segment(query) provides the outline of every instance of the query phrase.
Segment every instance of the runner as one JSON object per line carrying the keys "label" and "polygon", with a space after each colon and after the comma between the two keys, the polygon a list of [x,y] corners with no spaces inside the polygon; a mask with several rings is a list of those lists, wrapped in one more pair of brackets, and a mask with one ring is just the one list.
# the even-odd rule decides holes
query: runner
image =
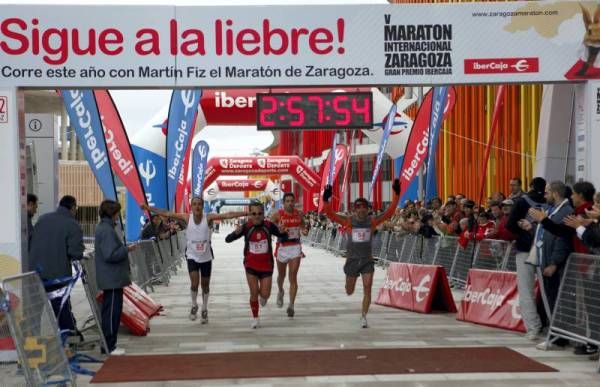
{"label": "runner", "polygon": [[289,239],[285,242],[278,240],[276,245],[275,254],[277,261],[277,279],[278,291],[276,303],[279,308],[283,307],[284,299],[284,290],[283,286],[286,275],[286,270],[289,265],[289,305],[287,309],[287,314],[289,318],[294,318],[294,304],[298,289],[297,274],[299,269],[301,258],[304,257],[300,242],[300,235],[301,231],[304,236],[308,235],[308,225],[304,222],[302,212],[294,208],[295,204],[295,197],[292,192],[283,194],[283,208],[272,214],[271,221],[281,227],[285,228],[288,233]]}
{"label": "runner", "polygon": [[259,317],[259,298],[261,306],[265,306],[271,293],[273,268],[273,257],[271,241],[272,235],[280,238],[285,242],[288,238],[288,233],[280,230],[274,223],[264,219],[264,206],[260,203],[254,203],[249,205],[250,211],[250,221],[239,226],[225,238],[225,242],[229,243],[235,241],[243,236],[245,241],[244,248],[244,265],[246,273],[246,277],[250,292],[250,298],[249,302],[253,317],[250,328],[255,329],[260,326]]}
{"label": "runner", "polygon": [[324,209],[325,214],[333,221],[341,225],[350,231],[346,249],[347,257],[344,269],[346,276],[345,286],[347,295],[353,295],[358,277],[362,276],[363,288],[361,326],[366,329],[368,325],[366,318],[371,301],[371,293],[373,280],[374,264],[372,253],[372,240],[371,235],[377,226],[393,215],[399,201],[400,185],[399,180],[395,179],[393,184],[394,198],[385,212],[377,217],[369,216],[369,202],[364,198],[355,199],[353,216],[340,216],[333,211],[329,202],[332,195],[332,188],[329,184],[323,193]]}
{"label": "runner", "polygon": [[180,213],[175,213],[145,205],[142,205],[142,209],[164,216],[180,220],[187,223],[186,231],[186,256],[189,275],[191,283],[191,294],[192,304],[189,317],[192,321],[197,319],[198,306],[197,299],[199,282],[202,289],[202,302],[201,323],[204,324],[208,323],[208,312],[207,308],[208,304],[210,279],[212,270],[212,261],[214,257],[211,245],[211,233],[210,228],[214,220],[229,219],[247,216],[247,212],[232,212],[221,214],[209,214],[204,216],[203,212],[204,200],[200,197],[193,197],[191,203],[192,214]]}

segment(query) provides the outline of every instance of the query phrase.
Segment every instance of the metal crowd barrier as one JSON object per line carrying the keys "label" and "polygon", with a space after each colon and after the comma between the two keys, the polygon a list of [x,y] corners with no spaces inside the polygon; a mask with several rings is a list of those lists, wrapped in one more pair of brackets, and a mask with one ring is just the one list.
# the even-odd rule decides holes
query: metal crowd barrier
{"label": "metal crowd barrier", "polygon": [[473,241],[469,241],[466,247],[458,246],[455,251],[455,255],[449,275],[450,280],[462,290],[466,285],[467,276],[469,271],[473,266],[475,255],[478,245]]}
{"label": "metal crowd barrier", "polygon": [[566,263],[548,333],[548,342],[552,342],[559,338],[563,338],[582,343],[592,344],[600,346],[600,256],[572,253]]}
{"label": "metal crowd barrier", "polygon": [[[77,261],[72,264],[81,271],[81,278],[85,294],[92,313],[92,318],[87,321],[93,320],[93,325],[89,325],[82,329],[82,332],[88,331],[94,327],[99,338],[97,340],[102,348],[108,353],[108,347],[101,328],[101,305],[97,300],[96,296],[98,295],[99,291],[96,280],[95,263],[95,256],[93,252],[88,252],[82,261]],[[88,336],[86,333],[86,341]]]}
{"label": "metal crowd barrier", "polygon": [[10,330],[20,361],[20,366],[28,386],[38,386],[51,384],[76,386],[75,378],[72,372],[59,335],[59,330],[55,316],[39,276],[34,271],[3,279],[1,284],[2,296],[0,300],[3,313],[7,316]]}

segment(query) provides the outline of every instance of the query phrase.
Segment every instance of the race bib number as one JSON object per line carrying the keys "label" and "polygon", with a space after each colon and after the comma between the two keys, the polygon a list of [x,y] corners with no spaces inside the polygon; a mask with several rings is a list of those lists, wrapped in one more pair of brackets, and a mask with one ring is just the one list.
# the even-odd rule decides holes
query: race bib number
{"label": "race bib number", "polygon": [[356,229],[352,229],[352,241],[355,242],[367,242],[370,240],[371,236],[371,230],[367,228],[360,228]]}
{"label": "race bib number", "polygon": [[292,227],[287,230],[289,239],[296,239],[300,238],[300,232],[298,227]]}
{"label": "race bib number", "polygon": [[253,241],[249,242],[249,249],[250,253],[255,254],[263,254],[268,252],[268,242],[266,239],[259,241]]}
{"label": "race bib number", "polygon": [[208,241],[192,241],[192,246],[195,253],[202,254],[206,252],[208,248]]}

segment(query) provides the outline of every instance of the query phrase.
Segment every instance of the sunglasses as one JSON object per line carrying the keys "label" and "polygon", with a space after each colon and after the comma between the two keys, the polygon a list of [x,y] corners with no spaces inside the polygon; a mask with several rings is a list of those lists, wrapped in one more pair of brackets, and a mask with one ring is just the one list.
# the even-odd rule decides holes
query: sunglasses
{"label": "sunglasses", "polygon": [[259,216],[264,214],[264,212],[251,212],[250,214],[254,216]]}

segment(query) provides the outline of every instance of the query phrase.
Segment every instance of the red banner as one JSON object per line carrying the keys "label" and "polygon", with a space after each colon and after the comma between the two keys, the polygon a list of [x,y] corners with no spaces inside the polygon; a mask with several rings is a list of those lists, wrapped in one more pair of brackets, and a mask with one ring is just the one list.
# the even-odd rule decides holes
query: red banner
{"label": "red banner", "polygon": [[468,274],[464,296],[460,303],[457,319],[461,320],[516,331],[527,332],[521,317],[518,298],[517,279],[516,273],[512,272],[493,271],[476,269],[471,269]]}
{"label": "red banner", "polygon": [[112,169],[117,175],[138,204],[146,203],[146,198],[128,137],[116,107],[108,91],[104,89],[96,89],[94,93],[102,123],[106,145]]}
{"label": "red banner", "polygon": [[376,304],[394,307],[422,313],[429,313],[434,310],[456,313],[456,307],[447,279],[444,268],[440,266],[399,263],[391,263],[387,270],[386,277],[377,297]]}
{"label": "red banner", "polygon": [[[433,87],[425,96],[424,100],[420,106],[408,139],[405,152],[402,166],[400,172],[400,179],[401,187],[400,198],[406,192],[428,155],[430,131],[429,129],[431,118]],[[455,101],[455,91],[451,86],[448,90],[448,96],[444,110],[443,119],[445,119],[452,109]]]}
{"label": "red banner", "polygon": [[293,192],[293,184],[292,180],[282,180],[280,183],[280,187],[282,192],[285,193],[289,193]]}
{"label": "red banner", "polygon": [[247,179],[243,180],[217,180],[217,185],[220,191],[231,191],[235,192],[256,191],[263,191],[266,189],[268,181],[266,180],[260,180]]}
{"label": "red banner", "polygon": [[320,177],[313,171],[297,156],[271,156],[267,157],[223,157],[209,159],[205,177],[205,187],[209,186],[221,175],[237,176],[244,175],[292,175],[307,191],[317,191],[321,183]]}
{"label": "red banner", "polygon": [[[332,182],[330,184],[333,186],[340,171],[344,162],[346,161],[347,155],[347,147],[340,144],[336,146],[334,167],[333,174]],[[323,209],[324,204],[322,198],[323,192],[327,183],[328,177],[329,171],[330,173],[331,159],[332,155],[330,154],[322,168],[321,185],[320,189],[318,210],[320,213]]]}

